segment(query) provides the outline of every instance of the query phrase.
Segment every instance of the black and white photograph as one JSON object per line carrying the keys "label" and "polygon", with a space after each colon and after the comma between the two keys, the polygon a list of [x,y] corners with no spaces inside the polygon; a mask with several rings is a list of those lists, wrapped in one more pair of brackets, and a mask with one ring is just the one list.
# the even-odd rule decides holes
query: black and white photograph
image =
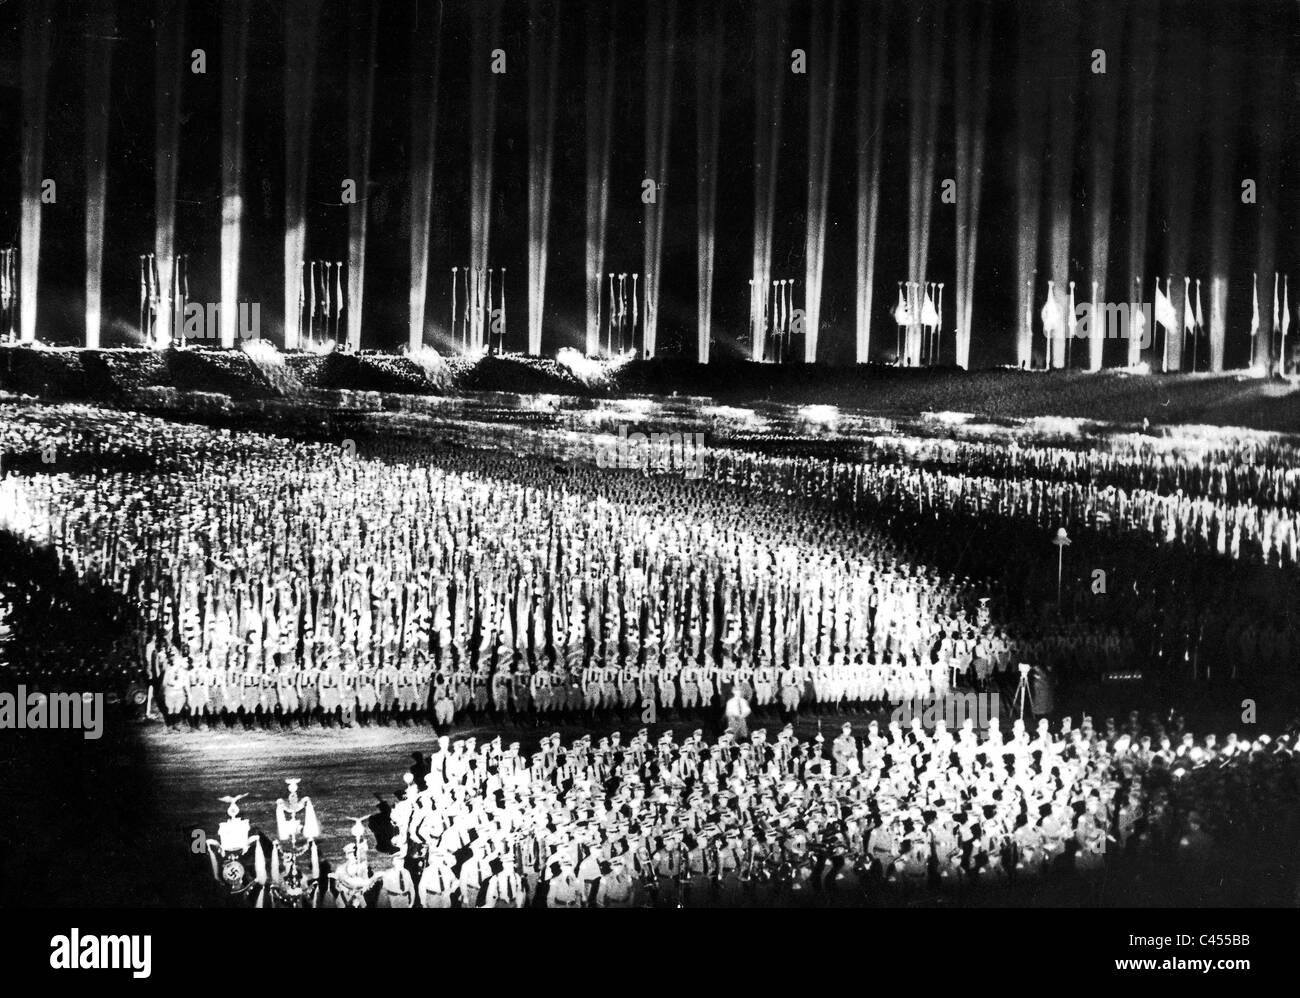
{"label": "black and white photograph", "polygon": [[[906,935],[936,908],[975,928],[977,912],[1106,911],[1105,967],[1213,973],[1221,985],[1259,968],[1242,915],[1300,905],[1300,3],[1263,0],[0,0],[0,906],[11,909],[614,908],[733,909],[873,909]],[[58,969],[145,969],[147,956],[67,928],[33,959]]]}

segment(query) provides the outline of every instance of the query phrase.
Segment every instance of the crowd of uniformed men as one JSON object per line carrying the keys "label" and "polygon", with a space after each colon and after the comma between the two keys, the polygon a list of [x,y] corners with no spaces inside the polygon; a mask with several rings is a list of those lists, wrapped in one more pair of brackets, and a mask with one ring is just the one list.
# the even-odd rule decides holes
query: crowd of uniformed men
{"label": "crowd of uniformed men", "polygon": [[315,817],[304,842],[299,825],[268,847],[245,817],[220,828],[225,852],[212,851],[230,872],[218,878],[239,904],[335,907],[553,907],[839,905],[970,898],[976,894],[1077,877],[1094,893],[1108,862],[1171,870],[1200,902],[1222,889],[1222,850],[1248,840],[1255,851],[1294,840],[1300,759],[1293,735],[1195,739],[1178,718],[1140,723],[1136,713],[1120,725],[1041,721],[1031,730],[1017,720],[1008,734],[994,720],[983,733],[973,727],[871,726],[857,734],[847,722],[832,742],[799,740],[789,726],[770,739],[761,728],[744,741],[727,734],[708,742],[699,729],[677,741],[672,732],[582,737],[565,746],[558,733],[545,737],[529,756],[518,743],[442,737],[426,764],[407,774],[395,803],[354,824],[341,855],[323,863],[316,844],[329,820]]}
{"label": "crowd of uniformed men", "polygon": [[[3,436],[10,469],[0,481],[0,517],[11,529],[53,546],[65,571],[108,587],[139,614],[140,647],[121,667],[141,670],[158,683],[160,704],[170,718],[205,724],[413,719],[590,719],[600,711],[703,710],[732,689],[788,713],[812,701],[823,710],[940,695],[954,684],[978,685],[1022,662],[1088,673],[1161,663],[1195,677],[1289,662],[1295,626],[1267,590],[1237,605],[1213,597],[1217,586],[1242,585],[1243,572],[1291,572],[1233,555],[1250,542],[1273,561],[1289,559],[1285,530],[1256,531],[1260,517],[1291,517],[1290,477],[1273,468],[1274,456],[1239,457],[1225,474],[1219,454],[1181,457],[1199,472],[1175,473],[1155,454],[1155,470],[1095,451],[1068,459],[1049,448],[1003,467],[1002,447],[934,443],[911,464],[883,453],[859,462],[710,449],[702,477],[612,471],[477,448],[444,448],[393,440],[356,453],[350,448],[188,425],[85,407],[5,407]],[[1071,586],[1072,613],[1044,612],[1056,562],[1024,548],[1040,527],[1096,528],[1102,505],[1126,528],[1108,548],[1105,529],[1089,537],[1099,559],[1127,559],[1134,600],[1084,605],[1097,587]],[[1105,478],[1120,471],[1131,479],[1123,490]],[[1203,495],[1162,494],[1168,483]]]}
{"label": "crowd of uniformed men", "polygon": [[[971,441],[874,442],[862,461],[709,448],[698,479],[651,468],[614,470],[485,448],[393,440],[352,448],[188,425],[89,407],[0,404],[0,527],[50,555],[30,561],[68,586],[30,580],[45,600],[93,589],[128,608],[137,645],[110,660],[52,654],[68,634],[41,648],[0,647],[7,671],[37,687],[124,673],[155,682],[167,718],[205,724],[414,719],[431,713],[442,731],[461,721],[531,720],[542,726],[657,710],[710,715],[725,695],[793,713],[812,700],[824,711],[941,695],[955,685],[982,687],[1020,663],[1095,676],[1103,669],[1146,668],[1189,679],[1258,674],[1289,665],[1296,618],[1284,612],[1295,560],[1295,500],[1289,453],[1177,449],[1172,456],[1132,440],[1086,451]],[[392,808],[393,868],[375,872],[364,824],[342,862],[305,893],[300,867],[287,888],[280,852],[249,890],[269,903],[485,904],[772,903],[1031,878],[1052,868],[1097,869],[1116,848],[1200,856],[1211,837],[1272,833],[1295,817],[1293,739],[1207,740],[1129,725],[1012,732],[869,731],[860,745],[847,730],[830,745],[799,742],[789,727],[773,740],[635,735],[562,745],[551,735],[529,759],[513,746],[447,740]],[[1058,561],[1039,550],[1059,526],[1121,582],[1125,600],[1093,600],[1085,564],[1056,599]],[[6,603],[17,614],[34,597],[4,574]],[[240,881],[236,854],[222,877]]]}

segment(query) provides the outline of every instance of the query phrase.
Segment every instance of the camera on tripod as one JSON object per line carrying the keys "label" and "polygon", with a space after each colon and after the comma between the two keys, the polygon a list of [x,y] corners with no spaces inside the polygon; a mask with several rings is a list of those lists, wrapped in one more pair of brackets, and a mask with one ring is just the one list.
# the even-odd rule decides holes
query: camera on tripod
{"label": "camera on tripod", "polygon": [[1019,678],[1016,690],[1013,699],[1013,715],[1018,715],[1023,722],[1027,709],[1032,717],[1035,711],[1032,692],[1030,688],[1029,678],[1032,666],[1025,663],[1018,664]]}

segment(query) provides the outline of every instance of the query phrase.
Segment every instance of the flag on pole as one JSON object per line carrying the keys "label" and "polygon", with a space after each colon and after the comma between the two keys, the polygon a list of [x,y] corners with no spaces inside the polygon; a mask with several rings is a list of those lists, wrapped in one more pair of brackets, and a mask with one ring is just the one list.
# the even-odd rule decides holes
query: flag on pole
{"label": "flag on pole", "polygon": [[1258,335],[1260,322],[1259,311],[1257,279],[1257,274],[1253,274],[1253,313],[1251,331],[1252,338]]}
{"label": "flag on pole", "polygon": [[1273,306],[1273,322],[1270,333],[1276,332],[1280,325],[1278,286],[1278,275],[1275,271],[1275,280]]}
{"label": "flag on pole", "polygon": [[903,290],[900,283],[898,303],[893,314],[896,323],[900,325],[910,325],[912,321],[909,308],[905,299]]}
{"label": "flag on pole", "polygon": [[1200,330],[1205,330],[1203,315],[1201,305],[1200,282],[1198,278],[1196,292],[1196,328]]}
{"label": "flag on pole", "polygon": [[1130,336],[1134,350],[1132,363],[1136,364],[1140,358],[1140,350],[1145,339],[1145,332],[1146,318],[1144,305],[1132,309]]}
{"label": "flag on pole", "polygon": [[1289,328],[1290,321],[1289,304],[1289,289],[1287,286],[1287,280],[1284,276],[1284,289],[1280,329],[1284,339]]}
{"label": "flag on pole", "polygon": [[921,310],[921,325],[932,328],[938,325],[939,318],[931,294],[930,286],[927,285],[924,299]]}
{"label": "flag on pole", "polygon": [[942,335],[942,311],[943,283],[938,283],[936,295],[936,321],[933,334],[934,342],[932,349],[931,364],[937,363],[939,358]]}
{"label": "flag on pole", "polygon": [[1176,332],[1177,322],[1176,313],[1168,297],[1161,289],[1157,277],[1156,282],[1156,290],[1154,306],[1154,318],[1157,323],[1171,333]]}
{"label": "flag on pole", "polygon": [[1054,290],[1054,282],[1048,281],[1048,296],[1040,314],[1045,335],[1050,338],[1059,335],[1061,324],[1060,308],[1056,300]]}
{"label": "flag on pole", "polygon": [[1289,298],[1289,291],[1287,279],[1283,278],[1284,285],[1282,311],[1280,327],[1281,331],[1281,348],[1280,352],[1282,373],[1286,373],[1286,354],[1285,350],[1287,333],[1290,325]]}

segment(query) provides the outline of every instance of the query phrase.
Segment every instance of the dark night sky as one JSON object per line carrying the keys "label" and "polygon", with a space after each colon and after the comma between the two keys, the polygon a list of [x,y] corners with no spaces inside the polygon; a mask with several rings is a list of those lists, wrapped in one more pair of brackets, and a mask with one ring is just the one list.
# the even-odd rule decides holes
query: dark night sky
{"label": "dark night sky", "polygon": [[[1292,72],[1300,15],[1296,2],[1033,0],[1045,13],[1027,35],[1018,26],[1032,2],[994,4],[991,89],[974,308],[972,367],[1013,361],[1016,322],[1016,93],[1022,37],[1051,54],[1065,18],[1078,20],[1071,270],[1084,283],[1089,257],[1087,198],[1092,99],[1098,87],[1119,87],[1110,278],[1126,283],[1138,269],[1126,258],[1131,60],[1154,60],[1156,94],[1146,279],[1165,274],[1171,176],[1191,190],[1189,274],[1208,279],[1210,207],[1217,197],[1233,203],[1227,363],[1245,363],[1250,319],[1249,290],[1264,212],[1276,214],[1278,270],[1295,266],[1296,75]],[[378,349],[405,342],[406,302],[410,61],[432,55],[412,42],[413,0],[391,0],[380,8],[364,344]],[[137,255],[151,249],[153,218],[153,3],[119,3],[112,86],[105,289],[108,320],[133,324],[138,300]],[[83,7],[72,0],[55,0],[45,174],[58,180],[59,202],[44,209],[40,337],[51,342],[76,342],[83,303]],[[740,353],[746,332],[753,221],[754,18],[770,16],[767,3],[724,0],[726,27],[715,293],[715,354]],[[246,152],[246,216],[241,299],[262,302],[264,324],[279,326],[283,205],[283,25],[279,3],[253,4]],[[221,42],[220,3],[189,0],[184,51],[205,48],[209,72],[183,78],[177,249],[191,254],[191,298],[216,301],[219,291]],[[544,352],[582,344],[584,246],[584,4],[564,0],[554,187]],[[469,258],[469,0],[448,1],[445,12],[429,285],[429,321],[447,321],[450,267]],[[659,353],[694,352],[696,277],[694,4],[680,3],[667,191]],[[499,81],[491,262],[509,268],[510,348],[524,347],[527,208],[527,2],[507,0],[499,46],[508,52],[508,72]],[[839,94],[835,111],[820,360],[851,361],[853,353],[857,7],[841,3]],[[622,0],[619,10],[613,158],[606,270],[642,271],[645,2]],[[909,17],[930,18],[934,3],[895,0],[891,5],[889,92],[886,115],[873,341],[883,353],[894,344],[890,307],[907,258]],[[346,168],[347,4],[327,0],[322,28],[308,201],[308,257],[346,258],[346,209],[336,204]],[[791,75],[785,85],[773,275],[803,278],[808,77]],[[0,243],[18,241],[21,0],[0,3],[0,190]],[[953,174],[952,62],[956,39],[951,14],[946,21],[929,277],[953,284],[953,208],[938,202],[938,183]],[[1231,190],[1210,189],[1210,101],[1188,108],[1187,85],[1196,78],[1230,110]],[[1259,176],[1261,146],[1276,142],[1280,169],[1275,180],[1260,179],[1260,205],[1240,205],[1240,178]],[[1087,55],[1108,30],[1116,38],[1105,77],[1089,74]],[[806,45],[810,6],[792,2],[788,48]],[[1131,29],[1134,17],[1156,18],[1156,45],[1136,52]],[[1044,290],[1050,232],[1045,215],[1040,228],[1039,301]],[[1191,154],[1171,172],[1166,151],[1185,139]],[[1270,78],[1268,54],[1285,47],[1285,72]],[[951,356],[952,305],[947,304],[944,337]],[[106,322],[105,345],[124,341]],[[1223,68],[1211,73],[1212,47]]]}

